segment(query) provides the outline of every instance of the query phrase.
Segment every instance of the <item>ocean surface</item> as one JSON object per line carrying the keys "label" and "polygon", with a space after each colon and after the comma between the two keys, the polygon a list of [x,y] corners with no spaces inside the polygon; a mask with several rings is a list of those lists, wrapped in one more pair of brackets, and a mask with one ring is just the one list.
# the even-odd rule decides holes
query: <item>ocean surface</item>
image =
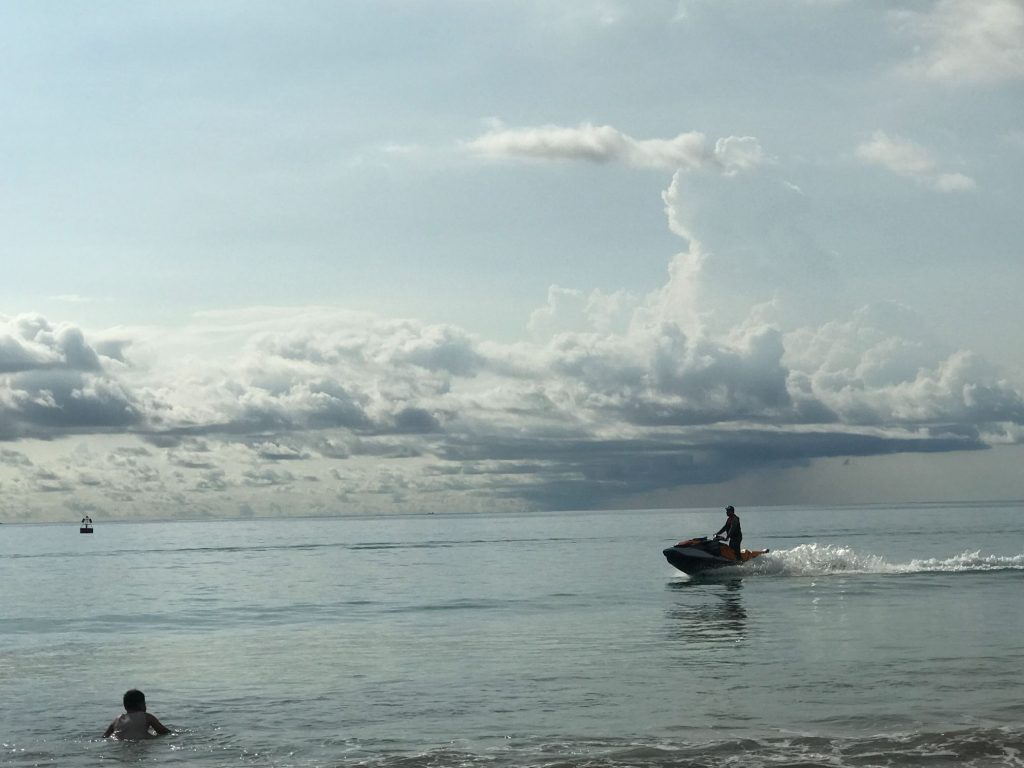
{"label": "ocean surface", "polygon": [[[1024,504],[813,509],[740,508],[747,547],[773,551],[750,565],[692,579],[668,566],[661,550],[682,538],[713,533],[725,521],[722,510],[172,522],[108,522],[96,514],[94,535],[79,535],[76,519],[65,525],[0,525],[0,766],[366,766],[370,768],[792,766],[1022,766],[1024,757]],[[137,744],[99,738],[131,686],[144,690],[151,711],[176,733]]]}

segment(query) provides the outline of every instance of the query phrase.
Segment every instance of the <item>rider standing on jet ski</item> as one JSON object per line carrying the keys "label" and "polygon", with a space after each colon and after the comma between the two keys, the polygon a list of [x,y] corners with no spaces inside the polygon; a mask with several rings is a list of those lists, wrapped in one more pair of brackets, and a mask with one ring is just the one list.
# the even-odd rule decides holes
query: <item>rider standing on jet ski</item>
{"label": "rider standing on jet ski", "polygon": [[735,513],[734,506],[730,505],[724,508],[728,516],[723,527],[715,534],[716,538],[725,532],[730,546],[736,554],[736,560],[741,560],[741,551],[740,547],[742,539],[742,533],[740,519]]}

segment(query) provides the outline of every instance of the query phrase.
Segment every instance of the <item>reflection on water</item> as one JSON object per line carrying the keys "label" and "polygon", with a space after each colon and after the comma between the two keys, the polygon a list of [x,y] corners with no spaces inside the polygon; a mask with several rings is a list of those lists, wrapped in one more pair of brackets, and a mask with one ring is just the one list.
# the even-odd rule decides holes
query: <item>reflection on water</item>
{"label": "reflection on water", "polygon": [[737,577],[708,583],[698,580],[676,581],[670,583],[668,588],[679,597],[677,604],[666,610],[666,624],[669,637],[703,648],[720,645],[732,645],[747,638],[747,613],[743,603],[743,577]]}

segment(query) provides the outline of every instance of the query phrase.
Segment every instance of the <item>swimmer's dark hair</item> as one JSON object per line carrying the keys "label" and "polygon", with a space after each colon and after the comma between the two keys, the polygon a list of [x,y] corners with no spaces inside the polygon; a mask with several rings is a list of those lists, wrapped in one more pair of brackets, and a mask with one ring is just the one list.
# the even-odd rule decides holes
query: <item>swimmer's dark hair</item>
{"label": "swimmer's dark hair", "polygon": [[137,689],[130,689],[123,695],[123,704],[124,708],[127,712],[138,711],[144,711],[146,708],[146,702],[144,693]]}

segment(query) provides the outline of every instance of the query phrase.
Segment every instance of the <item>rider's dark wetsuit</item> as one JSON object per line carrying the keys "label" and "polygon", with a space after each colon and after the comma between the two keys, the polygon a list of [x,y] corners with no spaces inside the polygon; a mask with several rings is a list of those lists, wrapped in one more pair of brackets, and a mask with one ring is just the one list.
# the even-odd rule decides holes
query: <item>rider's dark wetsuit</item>
{"label": "rider's dark wetsuit", "polygon": [[715,535],[719,535],[725,532],[728,539],[730,548],[735,552],[737,561],[741,559],[741,554],[742,530],[739,516],[732,512],[727,518],[726,522],[723,526]]}

